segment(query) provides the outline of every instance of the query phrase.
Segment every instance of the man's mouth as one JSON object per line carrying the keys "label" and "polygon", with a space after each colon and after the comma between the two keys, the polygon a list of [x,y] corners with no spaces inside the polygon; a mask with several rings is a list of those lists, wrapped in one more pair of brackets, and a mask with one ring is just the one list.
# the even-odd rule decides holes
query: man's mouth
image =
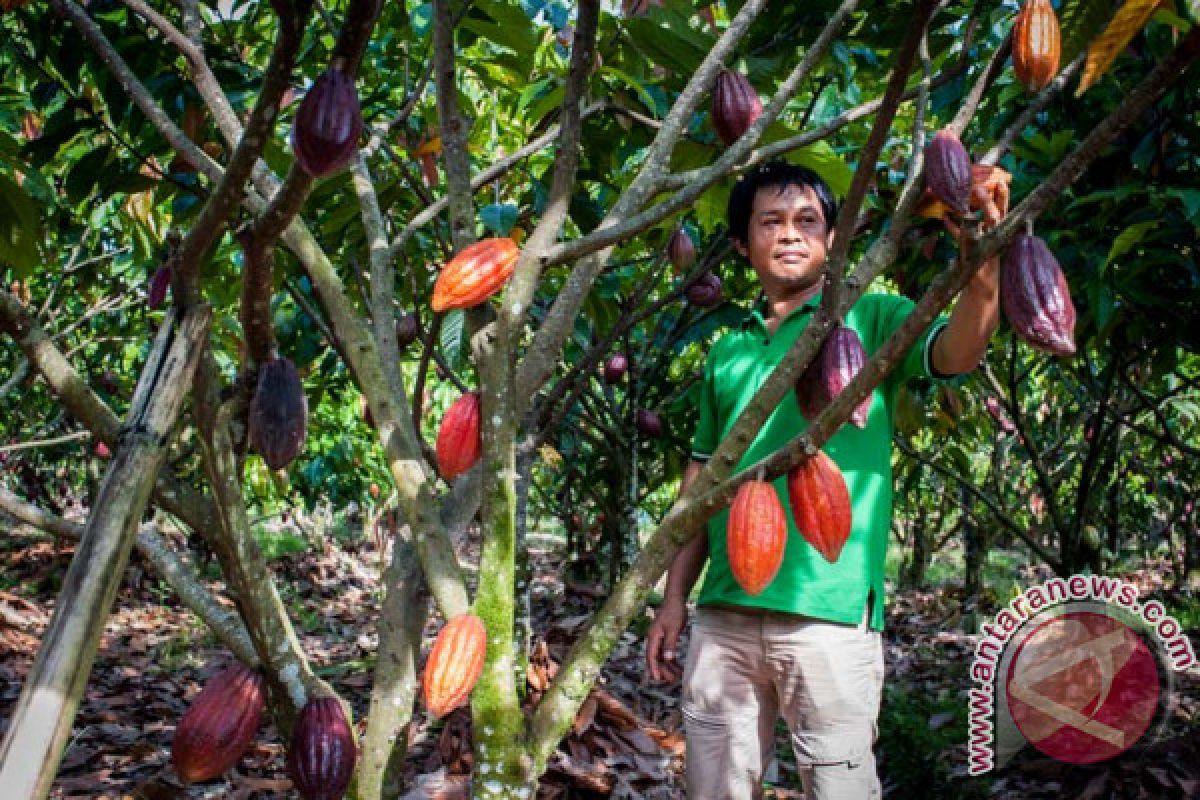
{"label": "man's mouth", "polygon": [[780,251],[775,258],[786,263],[793,263],[801,261],[807,258],[807,254],[799,251]]}

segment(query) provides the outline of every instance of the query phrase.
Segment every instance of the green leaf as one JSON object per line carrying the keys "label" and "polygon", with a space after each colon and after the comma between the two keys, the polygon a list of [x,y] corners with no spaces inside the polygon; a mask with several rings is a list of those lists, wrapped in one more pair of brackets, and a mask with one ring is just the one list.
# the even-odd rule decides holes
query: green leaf
{"label": "green leaf", "polygon": [[653,63],[664,67],[681,76],[689,76],[694,73],[707,54],[711,46],[711,41],[707,46],[697,42],[695,38],[684,34],[680,30],[660,25],[648,16],[624,20],[624,26],[628,32],[634,47]]}
{"label": "green leaf", "polygon": [[653,113],[657,110],[657,105],[652,97],[640,81],[638,81],[623,71],[610,67],[602,67],[599,71],[602,76],[607,76],[635,91],[649,110]]}
{"label": "green leaf", "polygon": [[1105,26],[1112,17],[1117,4],[1112,0],[1064,0],[1058,14],[1062,33],[1061,64],[1069,64]]}
{"label": "green leaf", "polygon": [[1159,226],[1159,220],[1152,220],[1133,224],[1127,227],[1116,238],[1111,246],[1107,257],[1100,271],[1102,275],[1111,264],[1144,239],[1145,235]]}
{"label": "green leaf", "polygon": [[493,203],[480,208],[480,218],[486,228],[498,236],[507,236],[515,224],[518,217],[518,208],[512,204]]}
{"label": "green leaf", "polygon": [[75,204],[81,203],[91,195],[104,173],[111,154],[111,147],[101,147],[88,152],[79,159],[71,169],[66,181],[65,186],[69,200]]}
{"label": "green leaf", "polygon": [[829,185],[836,196],[843,197],[847,194],[854,173],[847,163],[836,153],[828,142],[822,141],[788,154],[789,160],[797,164],[808,167],[819,174]]}
{"label": "green leaf", "polygon": [[[509,49],[519,56],[530,57],[537,45],[536,27],[530,24],[527,16],[518,6],[487,0],[477,0],[471,5],[472,11],[462,20],[461,27],[471,31],[493,43]],[[480,17],[479,12],[487,17]]]}
{"label": "green leaf", "polygon": [[465,311],[461,309],[456,309],[445,313],[439,338],[440,345],[449,364],[457,371],[461,365],[463,357]]}
{"label": "green leaf", "polygon": [[1187,218],[1200,228],[1200,189],[1171,189],[1166,192],[1167,195],[1177,198],[1183,204]]}
{"label": "green leaf", "polygon": [[21,278],[28,276],[39,261],[39,247],[43,237],[37,206],[26,192],[8,175],[0,173],[0,262],[11,266]]}

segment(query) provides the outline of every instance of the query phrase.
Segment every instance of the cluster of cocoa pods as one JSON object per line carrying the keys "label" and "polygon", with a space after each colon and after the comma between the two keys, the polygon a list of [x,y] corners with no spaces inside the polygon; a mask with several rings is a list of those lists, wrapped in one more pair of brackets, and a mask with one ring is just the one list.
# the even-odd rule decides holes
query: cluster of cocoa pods
{"label": "cluster of cocoa pods", "polygon": [[[172,760],[177,774],[184,783],[206,782],[218,778],[236,764],[253,743],[265,705],[264,681],[260,673],[239,663],[223,670],[210,679],[178,724],[172,743]],[[310,697],[296,719],[288,752],[288,771],[298,792],[306,800],[341,800],[351,780],[356,759],[355,738],[338,699],[333,697]]]}
{"label": "cluster of cocoa pods", "polygon": [[[786,514],[773,484],[759,479],[748,480],[740,486],[731,505],[726,527],[726,540],[728,559],[735,580],[749,594],[758,595],[774,580],[783,561],[787,542]],[[851,533],[852,515],[848,489],[840,469],[828,455],[818,450],[815,454],[788,472],[786,483],[794,523],[804,540],[831,564],[837,561]]]}
{"label": "cluster of cocoa pods", "polygon": [[[236,662],[210,679],[178,724],[172,743],[172,759],[178,776],[186,783],[213,781],[233,767],[253,743],[265,705],[264,679],[260,673]],[[288,750],[287,769],[298,793],[306,800],[341,800],[352,780],[357,754],[356,738],[338,697],[314,696],[309,698],[295,721]],[[431,715],[442,718],[467,701],[484,668],[487,643],[487,631],[480,617],[467,613],[450,620],[437,635],[422,674],[422,698]]]}
{"label": "cluster of cocoa pods", "polygon": [[[1035,348],[1055,355],[1069,356],[1075,353],[1074,332],[1076,315],[1065,277],[1057,261],[1043,240],[1033,234],[1031,229],[1016,237],[1008,250],[1000,272],[1000,298],[1004,313],[1017,334]],[[980,194],[979,190],[1001,170],[983,165],[972,165],[970,157],[956,135],[947,129],[937,133],[926,149],[926,188],[934,199],[958,215],[965,215]],[[933,217],[941,214],[928,202],[920,211]]]}

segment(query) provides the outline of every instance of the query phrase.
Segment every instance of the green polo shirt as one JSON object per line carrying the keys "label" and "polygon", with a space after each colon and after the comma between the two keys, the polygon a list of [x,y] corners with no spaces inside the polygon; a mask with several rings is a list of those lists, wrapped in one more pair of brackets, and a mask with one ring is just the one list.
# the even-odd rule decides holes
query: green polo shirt
{"label": "green polo shirt", "polygon": [[[708,522],[709,565],[697,604],[725,604],[760,607],[856,625],[862,619],[868,595],[875,595],[869,627],[883,629],[884,566],[891,522],[893,482],[891,465],[894,397],[897,387],[908,378],[922,373],[935,380],[947,377],[935,374],[929,361],[933,340],[948,321],[943,315],[930,326],[882,384],[874,389],[865,430],[847,421],[822,448],[838,464],[847,482],[852,508],[852,532],[837,562],[830,565],[797,531],[791,513],[784,475],[773,482],[787,514],[789,534],[783,563],[774,581],[756,597],[743,592],[730,571],[726,547],[727,508]],[[821,298],[817,296],[785,318],[771,336],[759,310],[752,311],[744,322],[718,340],[707,357],[692,456],[699,461],[709,458],[753,396],[806,327]],[[846,316],[845,323],[857,332],[868,355],[874,353],[912,312],[915,303],[903,296],[873,293],[863,295]],[[738,465],[738,471],[774,452],[809,426],[790,391],[766,422]]]}

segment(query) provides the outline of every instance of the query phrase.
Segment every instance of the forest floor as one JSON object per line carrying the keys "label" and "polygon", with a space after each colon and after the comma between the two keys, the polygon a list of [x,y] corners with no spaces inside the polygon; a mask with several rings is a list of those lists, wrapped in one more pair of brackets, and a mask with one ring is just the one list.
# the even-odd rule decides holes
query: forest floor
{"label": "forest floor", "polygon": [[[962,588],[948,584],[931,590],[890,592],[887,612],[886,647],[887,678],[876,753],[885,797],[1018,798],[1200,798],[1200,669],[1175,675],[1175,706],[1148,739],[1116,759],[1087,767],[1054,762],[1028,747],[998,773],[968,778],[966,764],[968,670],[977,636],[965,633]],[[272,725],[264,723],[254,747],[223,780],[183,787],[171,768],[170,745],[176,723],[207,678],[232,658],[134,555],[104,635],[52,798],[269,798],[294,796],[284,770],[284,747]],[[682,798],[683,741],[677,687],[652,687],[644,680],[642,635],[654,611],[650,608],[625,633],[542,783],[542,798]],[[282,554],[272,562],[276,579],[314,667],[352,703],[359,721],[368,707],[379,597],[379,554],[366,540],[354,545]],[[72,553],[69,543],[0,538],[0,734],[4,730],[53,608],[53,602]],[[564,557],[550,545],[534,548],[534,628],[538,633],[529,671],[529,697],[534,699],[606,591],[601,586],[564,582]],[[440,723],[419,712],[410,730],[408,798],[465,798],[471,761],[469,713],[462,708]],[[766,797],[780,800],[803,797],[782,724]],[[1149,596],[1163,597],[1162,564],[1149,564],[1123,575]],[[1050,576],[1023,568],[1011,580],[1026,587]],[[976,612],[986,617],[999,609],[985,599]],[[432,620],[426,630],[427,646],[439,624]],[[1192,646],[1200,648],[1200,637],[1192,629]]]}

